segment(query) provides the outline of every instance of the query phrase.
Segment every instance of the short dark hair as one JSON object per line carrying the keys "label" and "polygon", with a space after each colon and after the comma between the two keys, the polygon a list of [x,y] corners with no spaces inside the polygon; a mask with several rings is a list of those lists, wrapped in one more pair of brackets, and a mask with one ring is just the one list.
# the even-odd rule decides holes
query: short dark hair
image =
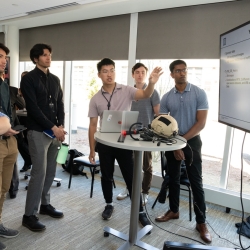
{"label": "short dark hair", "polygon": [[39,44],[35,44],[30,51],[30,58],[33,63],[36,64],[35,60],[33,59],[38,59],[39,57],[39,56],[43,55],[44,51],[42,50],[47,49],[48,49],[51,54],[52,52],[52,47],[50,45],[41,43]]}
{"label": "short dark hair", "polygon": [[171,72],[172,74],[173,72],[173,71],[176,65],[185,64],[183,65],[187,66],[186,62],[182,60],[179,59],[174,61],[169,65],[169,68]]}
{"label": "short dark hair", "polygon": [[147,72],[148,72],[148,68],[142,63],[136,63],[132,68],[132,74],[134,74],[135,70],[141,67],[144,67],[146,71]]}
{"label": "short dark hair", "polygon": [[108,58],[103,58],[102,60],[97,63],[97,68],[98,72],[100,72],[102,67],[102,66],[107,65],[113,65],[115,69],[115,63],[112,59]]}
{"label": "short dark hair", "polygon": [[9,54],[10,50],[2,43],[0,43],[0,49],[2,49],[6,54],[7,56]]}

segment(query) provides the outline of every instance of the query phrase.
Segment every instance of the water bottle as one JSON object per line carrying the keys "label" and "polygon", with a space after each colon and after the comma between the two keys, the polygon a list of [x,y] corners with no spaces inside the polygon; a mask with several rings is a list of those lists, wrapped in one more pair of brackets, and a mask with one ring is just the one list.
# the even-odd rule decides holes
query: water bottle
{"label": "water bottle", "polygon": [[62,143],[60,148],[58,152],[57,159],[56,158],[57,163],[61,164],[65,164],[68,154],[69,149],[69,145],[65,143]]}

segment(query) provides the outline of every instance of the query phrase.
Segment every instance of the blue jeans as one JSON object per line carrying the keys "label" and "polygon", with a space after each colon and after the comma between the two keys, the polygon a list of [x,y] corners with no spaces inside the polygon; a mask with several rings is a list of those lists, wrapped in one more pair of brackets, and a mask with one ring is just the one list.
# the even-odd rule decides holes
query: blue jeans
{"label": "blue jeans", "polygon": [[[191,149],[187,146],[182,149],[184,153],[185,157],[185,161],[188,177],[190,182],[193,195],[193,201],[194,211],[196,215],[196,221],[198,224],[205,223],[205,219],[206,217],[205,212],[206,208],[205,201],[205,197],[203,188],[202,175],[202,165],[201,152],[202,142],[199,135],[198,135],[187,141],[191,148]],[[169,182],[169,196],[170,210],[175,213],[179,211],[180,182],[180,171],[181,161],[176,160],[174,156],[173,151],[169,151],[165,152],[165,156],[166,155],[170,181]]]}

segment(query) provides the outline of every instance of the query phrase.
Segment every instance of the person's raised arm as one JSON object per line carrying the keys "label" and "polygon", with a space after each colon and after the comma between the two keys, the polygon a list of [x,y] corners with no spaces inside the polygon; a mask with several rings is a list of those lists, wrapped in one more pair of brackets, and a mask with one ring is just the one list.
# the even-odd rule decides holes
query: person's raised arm
{"label": "person's raised arm", "polygon": [[96,142],[94,138],[94,135],[97,130],[98,117],[90,117],[89,128],[89,133],[88,131],[89,139],[89,145],[90,149],[89,160],[92,164],[95,164],[95,146]]}
{"label": "person's raised arm", "polygon": [[148,86],[144,89],[138,89],[135,94],[135,100],[145,99],[150,97],[152,94],[154,90],[155,85],[159,78],[163,73],[162,69],[163,68],[159,67],[154,68],[154,69],[150,75],[149,80]]}

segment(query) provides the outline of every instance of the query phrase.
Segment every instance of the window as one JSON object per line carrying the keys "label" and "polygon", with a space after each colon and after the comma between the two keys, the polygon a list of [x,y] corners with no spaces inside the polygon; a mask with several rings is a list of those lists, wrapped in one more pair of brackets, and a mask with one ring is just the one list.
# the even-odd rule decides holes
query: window
{"label": "window", "polygon": [[[59,77],[61,85],[62,85],[63,79],[63,61],[52,61],[51,63],[50,72]],[[30,61],[28,62],[20,62],[19,69],[20,67],[20,79],[19,83],[21,80],[21,73],[24,71],[30,71],[34,69],[35,68],[35,64],[32,64],[34,63]]]}

